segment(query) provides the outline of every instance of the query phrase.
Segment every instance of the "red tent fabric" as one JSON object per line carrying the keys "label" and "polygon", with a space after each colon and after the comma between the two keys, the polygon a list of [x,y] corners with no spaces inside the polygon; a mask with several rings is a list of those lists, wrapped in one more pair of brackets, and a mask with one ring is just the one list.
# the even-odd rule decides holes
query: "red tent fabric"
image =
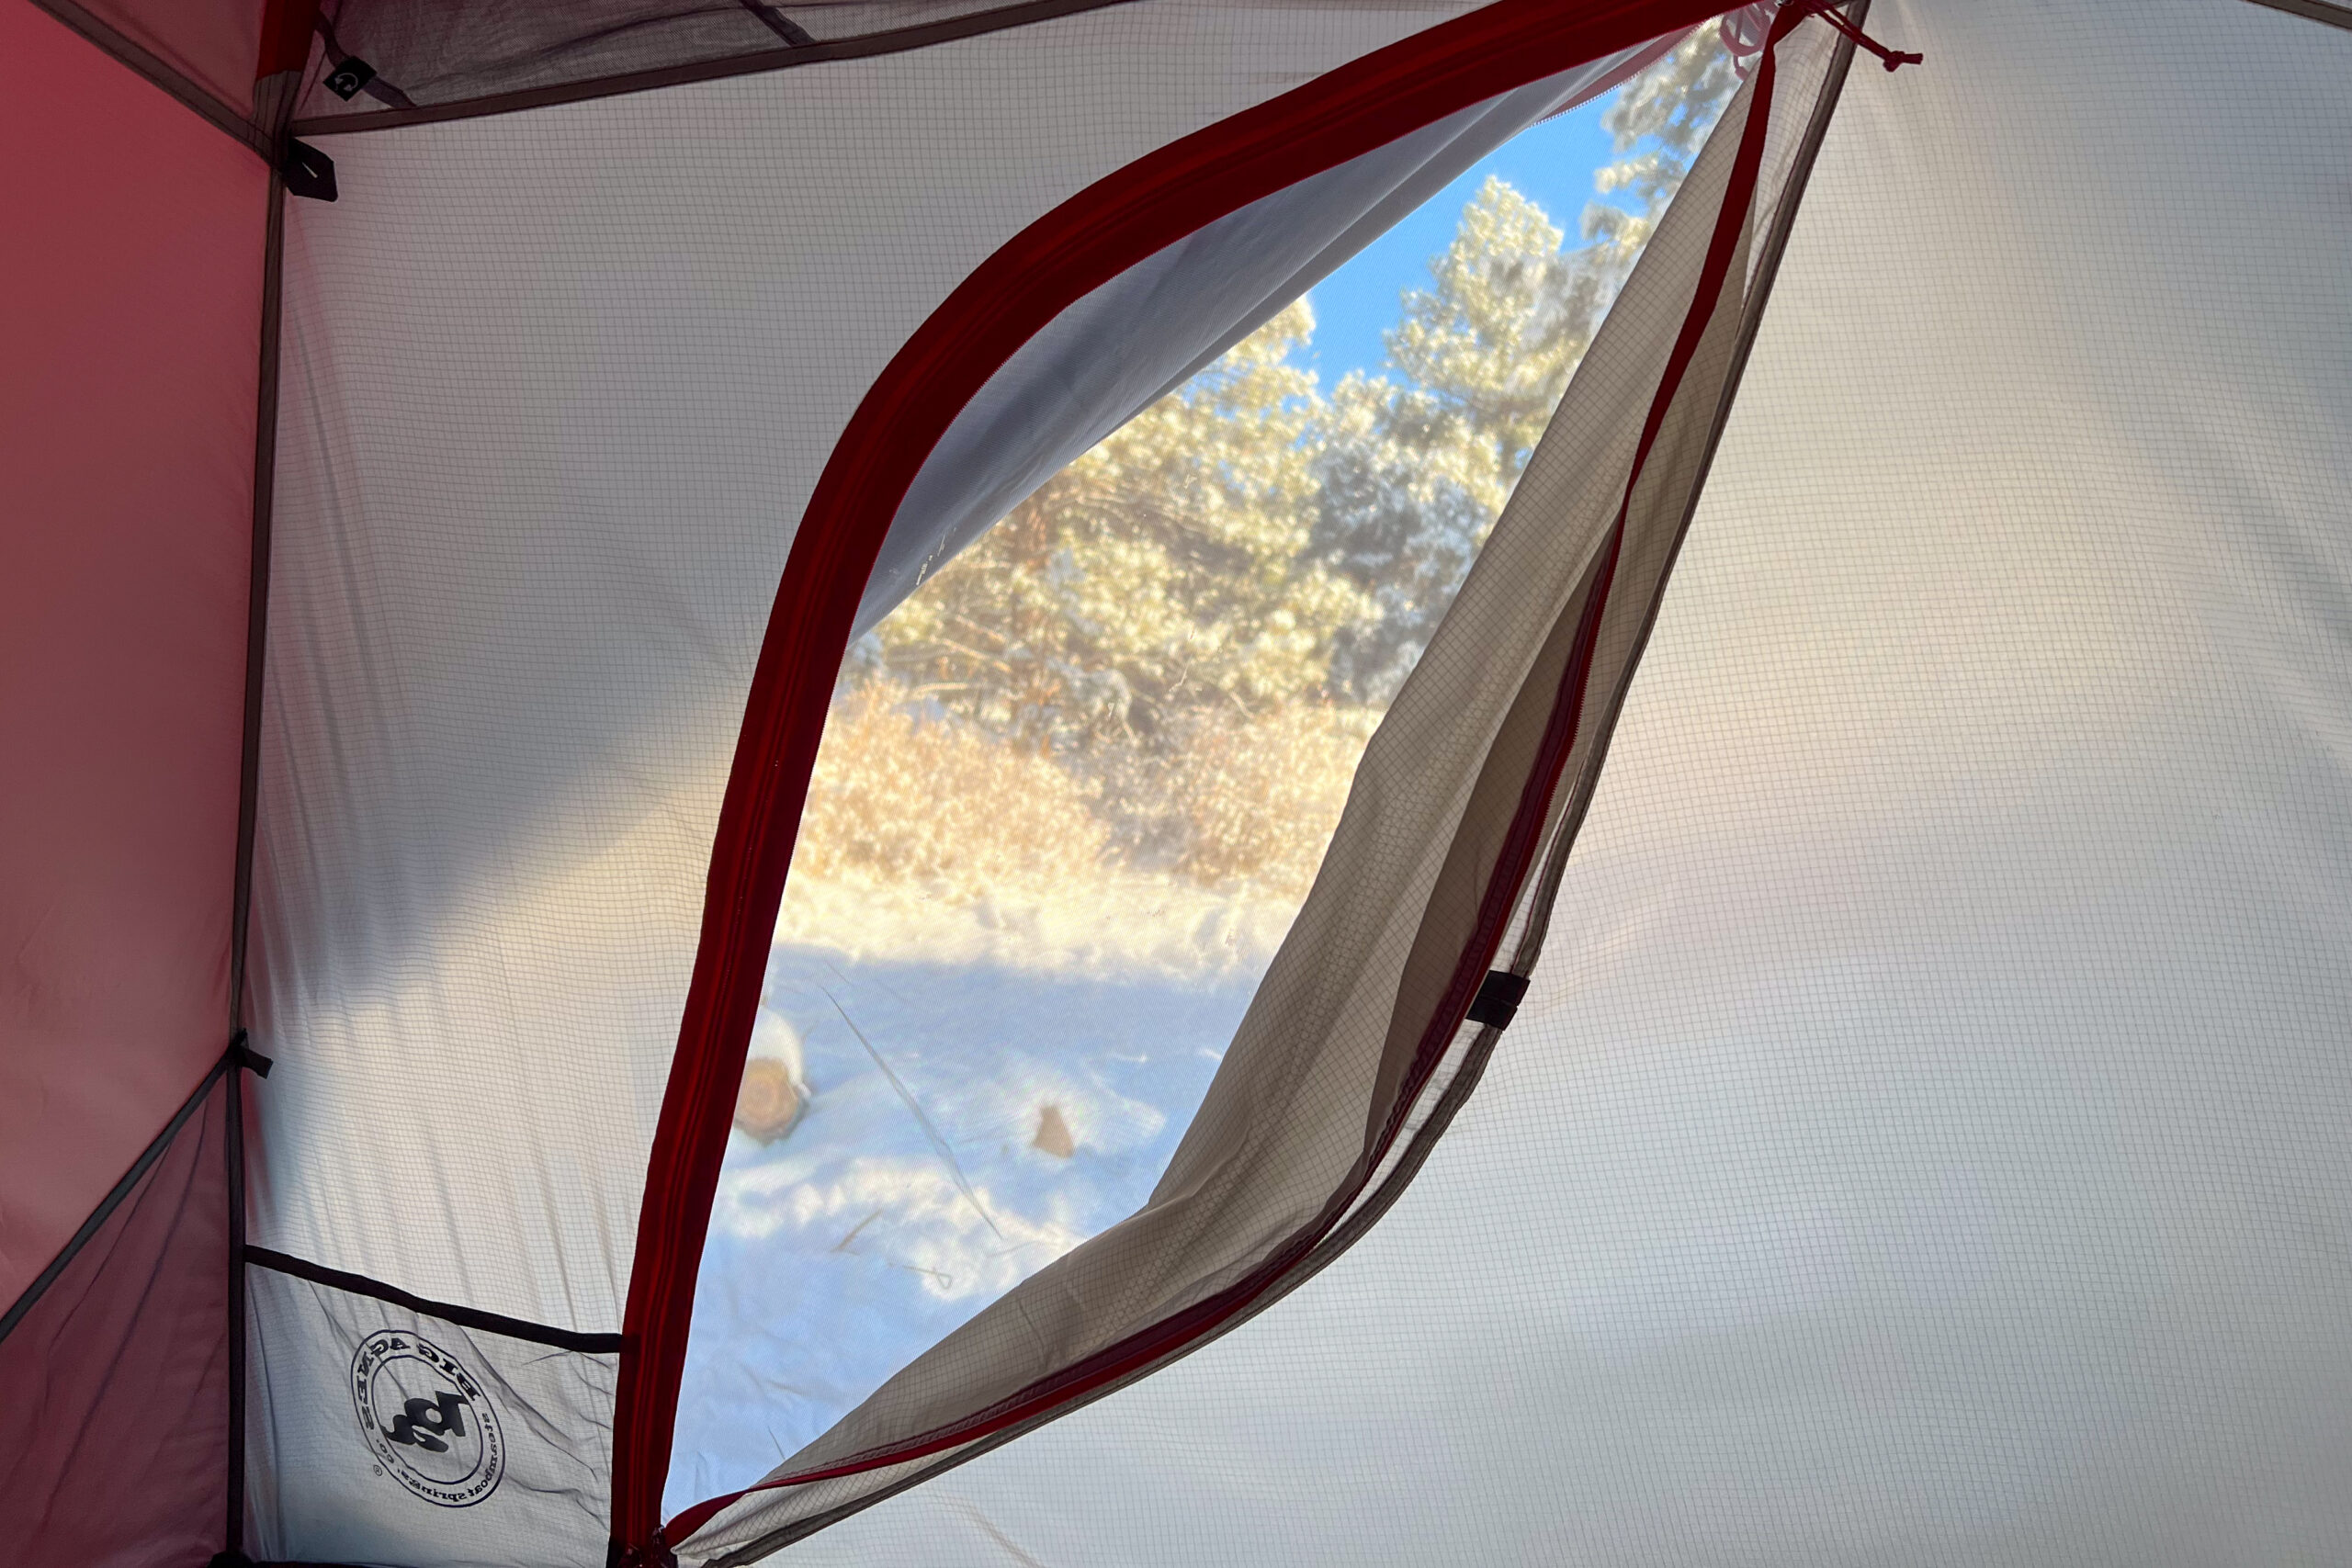
{"label": "red tent fabric", "polygon": [[7,799],[6,943],[14,956],[0,1161],[12,1198],[0,1222],[0,1294],[23,1291],[218,1060],[230,1010],[230,884],[237,856],[239,732],[242,728],[266,168],[41,15],[21,7],[7,16],[11,325],[5,457],[11,486],[5,712],[13,757]]}

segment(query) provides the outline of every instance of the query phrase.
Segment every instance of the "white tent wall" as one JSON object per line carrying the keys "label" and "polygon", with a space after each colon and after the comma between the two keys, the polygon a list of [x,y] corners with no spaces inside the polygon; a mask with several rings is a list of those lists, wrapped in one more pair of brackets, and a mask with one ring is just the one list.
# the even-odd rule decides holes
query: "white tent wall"
{"label": "white tent wall", "polygon": [[1927,62],[1891,76],[1859,60],[1830,130],[1703,499],[1564,882],[1532,991],[1446,1141],[1380,1228],[1295,1295],[1186,1361],[794,1547],[784,1562],[944,1565],[1036,1562],[2160,1563],[2341,1561],[2352,1550],[2346,1316],[2352,1308],[2352,277],[2342,149],[2352,144],[2352,34],[2232,0],[2165,0],[2123,9],[2073,0],[1876,5],[1871,32]]}
{"label": "white tent wall", "polygon": [[[694,954],[714,817],[767,611],[802,502],[852,408],[905,336],[992,248],[1062,198],[1145,152],[1464,8],[1152,0],[899,54],[491,118],[330,138],[344,198],[288,209],[277,506],[254,919],[256,1043],[279,1064],[258,1104],[253,1244],[292,1259],[580,1337],[618,1328],[646,1158]],[[401,1514],[350,1503],[355,1488],[393,1493],[299,1416],[314,1387],[344,1388],[356,1346],[381,1311],[309,1312],[320,1292],[275,1272],[255,1286],[254,1548],[266,1556],[488,1562],[536,1549],[601,1560],[595,1476],[527,1489],[566,1498],[552,1515],[495,1526],[481,1512],[408,1531]],[[1156,345],[1155,389],[1363,232],[1328,200],[1284,268]],[[527,1435],[598,1470],[600,1348],[575,1349],[566,1387]],[[1516,127],[1490,111],[1453,124],[1365,208]],[[1520,123],[1623,71],[1626,60],[1511,103]],[[475,1340],[482,1358],[545,1359],[526,1340]]]}
{"label": "white tent wall", "polygon": [[[863,1560],[1404,1561],[1708,1556],[1795,1562],[2343,1556],[2352,1522],[2325,1461],[2352,1440],[2338,1325],[2352,1295],[2347,951],[2346,482],[2346,33],[2234,0],[2164,0],[2119,15],[2077,0],[1916,1],[1871,21],[1926,67],[1859,73],[1831,134],[1679,578],[1565,881],[1530,1000],[1422,1180],[1355,1253],[1203,1354],[803,1545]],[[281,1065],[257,1099],[254,1244],[417,1292],[405,1305],[269,1265],[256,1279],[251,1449],[256,1556],[443,1563],[604,1560],[612,1371],[647,1159],[695,955],[719,796],[793,525],[852,411],[899,345],[975,266],[1035,216],[1134,158],[1466,7],[1148,0],[904,53],[332,141],[345,199],[291,209],[254,924],[255,1043]],[[1013,1333],[1059,1284],[1005,1302],[801,1458],[863,1462],[1236,1277],[1316,1201],[1383,1094],[1450,852],[1581,593],[1608,609],[1595,669],[1633,658],[1646,621],[1593,589],[1594,495],[1619,485],[1652,378],[1547,436],[1571,533],[1541,572],[1465,598],[1451,640],[1476,700],[1422,703],[1445,744],[1390,733],[1392,806],[1312,905],[1244,1033],[1310,1042],[1262,1085],[1249,1049],[1178,1163],[1225,1139],[1266,1168],[1174,1249],[1091,1251],[1102,1282],[1048,1337]],[[867,618],[1014,497],[1283,298],[1467,149],[1624,62],[1499,101],[1197,237],[1077,307],[975,402],[900,514]],[[319,1424],[351,1400],[354,1355],[389,1333],[445,1344],[507,1393],[504,1502],[423,1511]],[[740,1561],[935,1466],[922,1461],[761,1495],[692,1542],[691,1562]],[[1712,323],[1657,469],[1689,488],[1731,353],[1736,308]],[[1653,491],[1628,571],[1661,581],[1680,502]],[[1136,299],[1159,312],[1128,364],[1083,352]],[[1281,1140],[1235,1135],[1277,1087],[1312,1112]]]}

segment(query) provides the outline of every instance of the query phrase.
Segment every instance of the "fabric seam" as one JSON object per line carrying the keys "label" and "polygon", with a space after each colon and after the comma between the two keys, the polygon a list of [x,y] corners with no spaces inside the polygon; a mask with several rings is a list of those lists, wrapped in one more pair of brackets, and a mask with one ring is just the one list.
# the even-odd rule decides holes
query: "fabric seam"
{"label": "fabric seam", "polygon": [[435,1302],[383,1282],[264,1247],[247,1246],[243,1258],[249,1264],[347,1293],[380,1301],[426,1316],[512,1338],[588,1354],[616,1354],[623,1348],[623,1335],[576,1331],[519,1319],[460,1304]]}

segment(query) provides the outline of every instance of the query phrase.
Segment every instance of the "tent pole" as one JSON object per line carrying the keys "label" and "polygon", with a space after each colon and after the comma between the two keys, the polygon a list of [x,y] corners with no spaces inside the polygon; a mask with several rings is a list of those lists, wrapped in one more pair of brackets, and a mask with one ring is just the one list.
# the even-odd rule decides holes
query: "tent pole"
{"label": "tent pole", "polygon": [[241,1562],[244,1506],[246,1332],[243,1074],[250,1058],[246,1040],[246,987],[249,919],[257,816],[257,793],[274,492],[285,201],[284,177],[273,167],[267,192],[256,419],[245,682],[241,748],[240,792],[231,932],[230,1057],[227,1086],[228,1319],[229,1393],[224,1557]]}
{"label": "tent pole", "polygon": [[269,581],[277,398],[279,330],[285,191],[283,175],[273,168],[267,194],[249,584],[247,645],[240,765],[241,772],[231,933],[231,988],[229,1026],[232,1032],[244,1027],[249,915],[257,818],[257,782]]}
{"label": "tent pole", "polygon": [[223,1557],[228,1563],[242,1563],[244,1502],[245,1342],[243,1130],[243,1073],[240,1047],[232,1046],[226,1072],[225,1148],[228,1175],[227,1322],[228,1399],[224,1539]]}
{"label": "tent pole", "polygon": [[271,171],[266,196],[256,400],[245,675],[240,758],[239,803],[232,910],[226,1157],[228,1161],[228,1419],[223,1563],[242,1565],[245,1505],[247,1328],[245,1278],[246,1206],[243,1074],[248,1068],[266,1077],[269,1064],[248,1044],[247,980],[272,546],[279,384],[284,239],[290,125],[311,51],[317,22],[317,0],[266,0],[255,71],[254,119],[269,151]]}

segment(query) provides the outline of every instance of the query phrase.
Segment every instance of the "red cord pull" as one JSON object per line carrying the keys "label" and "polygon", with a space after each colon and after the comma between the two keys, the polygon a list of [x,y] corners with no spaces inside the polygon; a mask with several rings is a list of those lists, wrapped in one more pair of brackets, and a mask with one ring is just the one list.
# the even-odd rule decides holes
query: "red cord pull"
{"label": "red cord pull", "polygon": [[1924,56],[1919,53],[1891,51],[1863,32],[1860,27],[1831,5],[1822,5],[1817,7],[1818,15],[1851,41],[1880,58],[1886,71],[1892,73],[1903,65],[1923,63]]}

